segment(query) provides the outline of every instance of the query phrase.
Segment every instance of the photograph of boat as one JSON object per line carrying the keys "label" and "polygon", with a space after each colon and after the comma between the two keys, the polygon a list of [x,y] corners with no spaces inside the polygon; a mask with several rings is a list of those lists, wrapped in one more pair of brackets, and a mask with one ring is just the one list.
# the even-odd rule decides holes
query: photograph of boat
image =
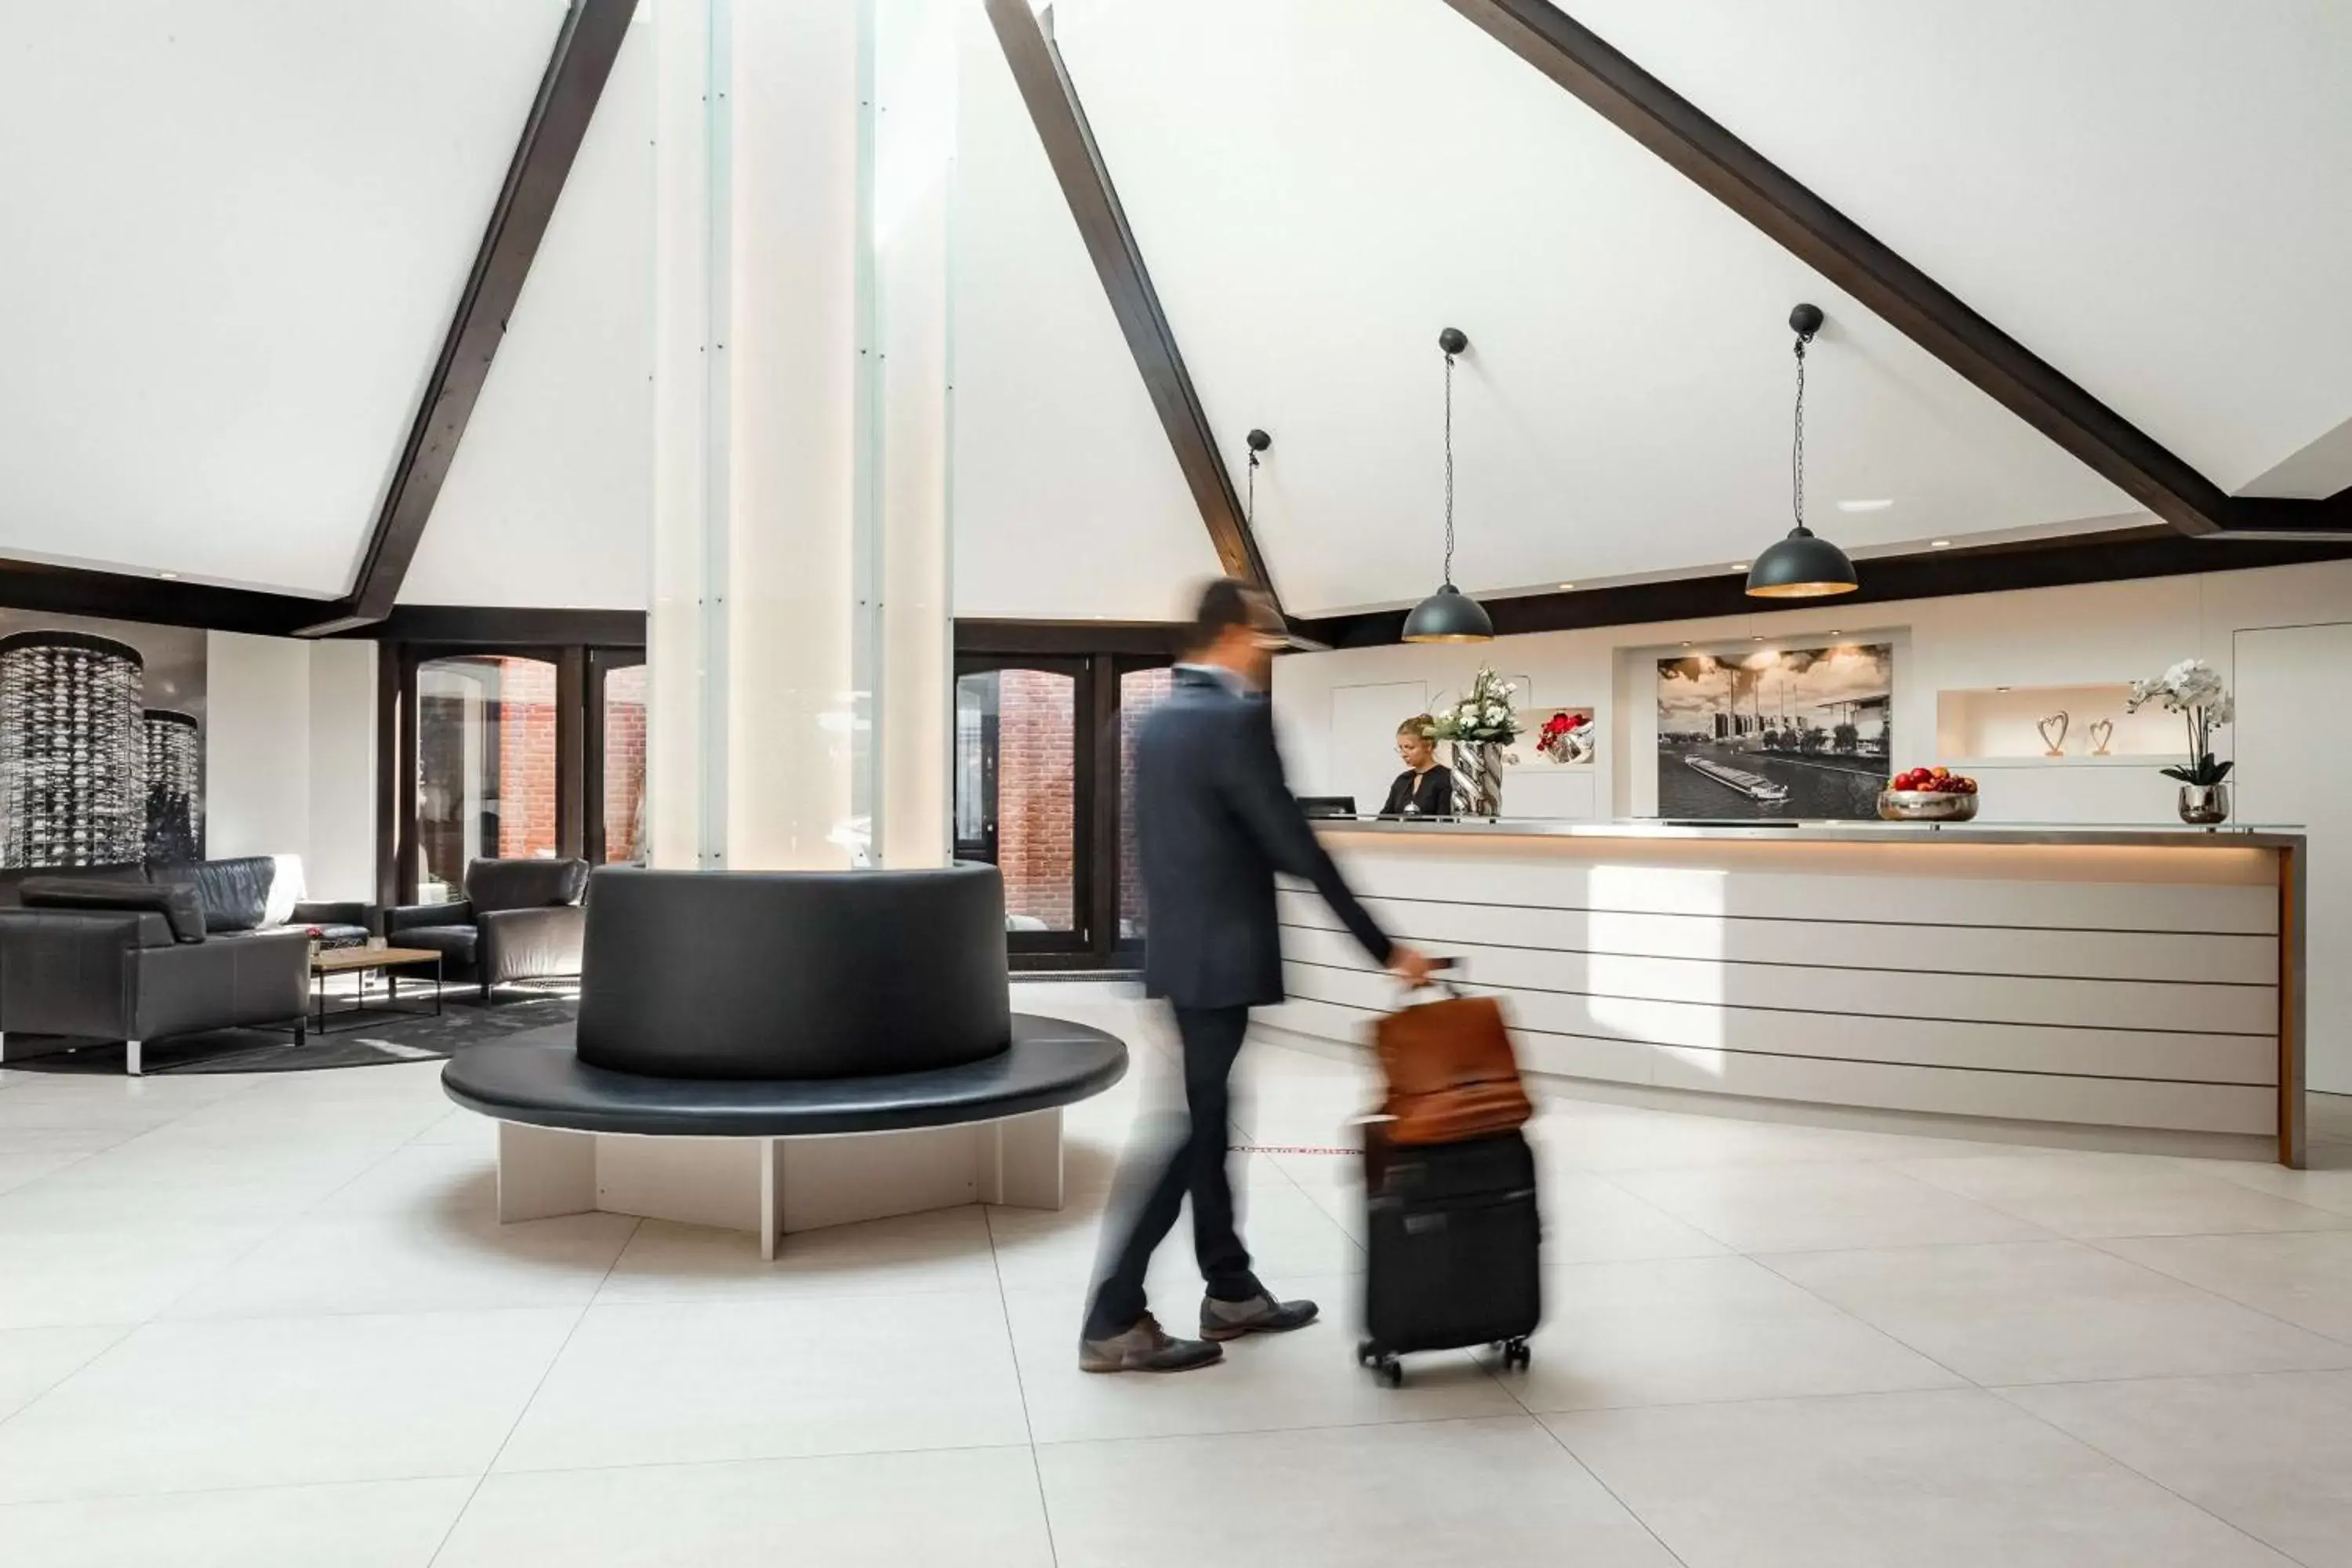
{"label": "photograph of boat", "polygon": [[1708,757],[1686,754],[1683,760],[1688,766],[1730,789],[1753,800],[1774,803],[1786,802],[1790,792],[1786,786],[1773,782],[1759,774],[1725,764]]}
{"label": "photograph of boat", "polygon": [[1763,650],[1746,655],[1692,655],[1659,660],[1657,812],[1667,817],[1874,819],[1877,795],[1891,773],[1892,645],[1871,644]]}

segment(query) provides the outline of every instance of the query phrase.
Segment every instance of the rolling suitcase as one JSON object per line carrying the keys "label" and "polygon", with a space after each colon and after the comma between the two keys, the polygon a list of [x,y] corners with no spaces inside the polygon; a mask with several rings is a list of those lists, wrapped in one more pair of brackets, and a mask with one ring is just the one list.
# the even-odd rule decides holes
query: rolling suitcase
{"label": "rolling suitcase", "polygon": [[1527,1341],[1540,1319],[1539,1218],[1532,1153],[1519,1128],[1530,1112],[1500,1013],[1490,999],[1463,996],[1449,986],[1446,1000],[1405,1009],[1382,1021],[1376,1041],[1388,1083],[1387,1116],[1365,1128],[1368,1261],[1361,1362],[1391,1388],[1403,1381],[1400,1354],[1495,1344],[1507,1366],[1526,1367],[1530,1357]]}
{"label": "rolling suitcase", "polygon": [[1414,1352],[1496,1344],[1506,1366],[1526,1367],[1530,1358],[1527,1340],[1540,1321],[1539,1222],[1532,1153],[1522,1132],[1515,1131],[1457,1143],[1390,1149],[1370,1203],[1364,1321],[1367,1336],[1359,1346],[1359,1359],[1391,1388],[1403,1381],[1400,1355]]}

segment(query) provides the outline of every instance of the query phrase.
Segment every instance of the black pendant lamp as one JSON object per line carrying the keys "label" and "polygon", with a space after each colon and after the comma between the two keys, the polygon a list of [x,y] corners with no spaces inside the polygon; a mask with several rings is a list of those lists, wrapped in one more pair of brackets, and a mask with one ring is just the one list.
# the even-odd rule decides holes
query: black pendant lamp
{"label": "black pendant lamp", "polygon": [[1455,587],[1450,573],[1454,545],[1454,458],[1452,437],[1452,384],[1454,358],[1468,347],[1466,336],[1455,328],[1443,329],[1438,341],[1444,356],[1444,447],[1445,468],[1444,518],[1445,538],[1443,586],[1419,604],[1407,617],[1402,632],[1402,641],[1424,643],[1463,643],[1492,640],[1494,634],[1491,619],[1482,605]]}
{"label": "black pendant lamp", "polygon": [[1795,331],[1796,394],[1791,456],[1792,500],[1795,525],[1790,534],[1756,557],[1747,578],[1746,592],[1750,596],[1775,598],[1821,597],[1853,592],[1859,586],[1853,563],[1839,547],[1811,531],[1804,524],[1803,408],[1806,348],[1824,322],[1822,310],[1809,303],[1797,305],[1790,316],[1790,327]]}

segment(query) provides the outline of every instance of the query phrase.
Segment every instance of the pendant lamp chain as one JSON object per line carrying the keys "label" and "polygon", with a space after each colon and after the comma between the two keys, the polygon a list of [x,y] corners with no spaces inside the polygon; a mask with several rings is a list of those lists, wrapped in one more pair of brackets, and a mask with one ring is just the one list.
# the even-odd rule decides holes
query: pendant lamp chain
{"label": "pendant lamp chain", "polygon": [[1452,430],[1453,400],[1452,394],[1455,356],[1448,352],[1444,356],[1444,554],[1443,582],[1449,585],[1453,584],[1452,563],[1454,552],[1454,462]]}
{"label": "pendant lamp chain", "polygon": [[1797,338],[1794,348],[1797,373],[1791,460],[1792,488],[1792,509],[1797,528],[1804,528],[1804,488],[1803,483],[1804,432],[1803,412],[1804,401],[1807,335],[1801,333]]}

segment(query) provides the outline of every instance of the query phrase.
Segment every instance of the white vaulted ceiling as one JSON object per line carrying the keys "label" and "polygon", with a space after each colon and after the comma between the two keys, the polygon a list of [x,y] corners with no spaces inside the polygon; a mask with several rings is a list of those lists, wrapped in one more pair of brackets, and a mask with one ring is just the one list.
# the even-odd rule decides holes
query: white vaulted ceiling
{"label": "white vaulted ceiling", "polygon": [[[2126,499],[1437,0],[1057,0],[1056,36],[1212,424],[1238,468],[1240,432],[1262,425],[1276,437],[1259,487],[1258,534],[1288,607],[1309,614],[1412,600],[1436,580],[1442,497],[1439,328],[1458,325],[1474,343],[1456,374],[1458,581],[1486,593],[1728,568],[1787,530],[1790,306],[1810,299],[1830,317],[1812,355],[1807,431],[1811,521],[1860,554],[1953,538],[2091,530],[2146,520]],[[2249,222],[2301,206],[2275,240],[2219,237],[2201,222],[2255,149],[2343,121],[2343,103],[2311,101],[2340,68],[2272,70],[2297,47],[2324,60],[2352,38],[2352,9],[2293,8],[2212,54],[2223,77],[2189,131],[2168,125],[2185,84],[2158,76],[2134,119],[2104,87],[2088,110],[2066,97],[2098,37],[2065,7],[2021,9],[2004,24],[1911,5],[1654,6],[1630,0],[1574,12],[1688,95],[1979,309],[2228,486],[2248,480],[2352,415],[2352,361],[2336,336],[2345,298],[2320,300],[2312,284],[2343,256],[2352,130],[2284,158],[2291,192],[2246,198]],[[2171,160],[2184,137],[2204,141],[2212,181],[2168,226],[2110,190],[2124,152]],[[2195,287],[2221,311],[2223,279],[2285,294],[2249,318],[2175,331]],[[2216,40],[2240,33],[2236,14],[2159,0],[2173,41],[2194,22]],[[1763,47],[1836,26],[1860,38],[1810,64]],[[2315,341],[2285,348],[2284,311],[2309,322]],[[1884,510],[1841,513],[1839,500],[1892,500]],[[1874,195],[1897,186],[1905,198],[1884,223]],[[2017,54],[2037,57],[2030,71],[1997,74]],[[2026,193],[1997,174],[2024,163]],[[2263,92],[2294,103],[2245,109]]]}
{"label": "white vaulted ceiling", "polygon": [[[1564,8],[2229,492],[2325,495],[2352,483],[2352,10],[2343,0],[2269,0],[2234,6],[2200,0],[1986,0],[1962,6],[1835,0],[1760,6],[1743,0],[1573,0]],[[2333,462],[2275,484],[2263,476],[2338,431]]]}
{"label": "white vaulted ceiling", "polygon": [[242,0],[234,5],[110,0],[106,4],[37,5],[0,38],[0,553],[329,596],[347,590],[565,12],[562,0]]}

